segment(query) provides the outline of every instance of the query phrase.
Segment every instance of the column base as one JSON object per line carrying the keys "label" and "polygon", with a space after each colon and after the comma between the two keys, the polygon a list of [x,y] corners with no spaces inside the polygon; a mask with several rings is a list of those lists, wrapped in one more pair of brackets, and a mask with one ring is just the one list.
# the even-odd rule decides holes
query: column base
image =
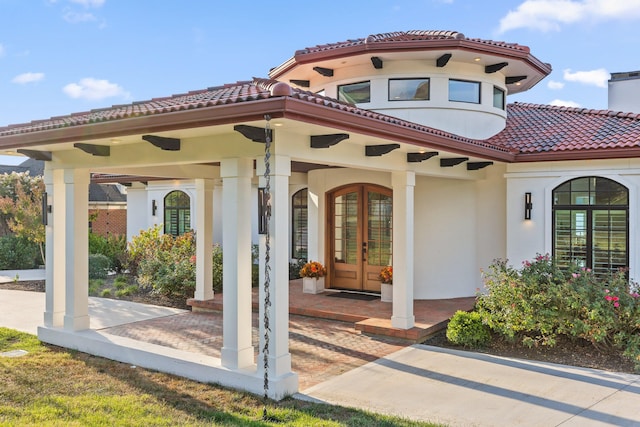
{"label": "column base", "polygon": [[221,350],[221,364],[226,368],[236,370],[254,366],[254,348],[252,346],[238,350],[224,347]]}
{"label": "column base", "polygon": [[48,327],[62,327],[64,324],[64,312],[44,312],[44,325]]}
{"label": "column base", "polygon": [[90,319],[88,315],[75,317],[64,315],[64,329],[71,331],[80,331],[90,329]]}
{"label": "column base", "polygon": [[392,316],[391,319],[391,323],[392,327],[402,329],[410,329],[415,326],[415,318],[414,316],[408,317],[404,317]]}

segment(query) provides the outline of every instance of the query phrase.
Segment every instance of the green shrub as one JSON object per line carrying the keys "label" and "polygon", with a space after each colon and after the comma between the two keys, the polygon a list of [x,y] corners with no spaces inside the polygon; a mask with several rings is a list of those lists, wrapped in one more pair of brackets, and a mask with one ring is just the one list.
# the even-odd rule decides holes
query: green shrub
{"label": "green shrub", "polygon": [[157,236],[157,245],[152,244],[153,230],[141,240],[145,248],[139,255],[137,263],[138,281],[143,287],[150,287],[161,294],[185,297],[192,297],[195,289],[195,237],[193,233],[186,233],[175,238],[170,235]]}
{"label": "green shrub", "polygon": [[104,284],[104,280],[102,279],[90,279],[89,282],[88,287],[88,291],[89,295],[94,296],[98,295],[98,293],[100,289]]}
{"label": "green shrub", "polygon": [[127,255],[126,251],[127,247],[126,238],[124,235],[110,235],[106,237],[93,233],[89,233],[89,254],[102,254],[108,257],[110,262],[110,269],[117,272],[123,271]]}
{"label": "green shrub", "polygon": [[530,346],[537,345],[555,346],[559,335],[585,340],[598,349],[619,351],[636,362],[640,369],[640,291],[636,283],[629,282],[626,271],[622,270],[614,274],[597,276],[589,269],[576,267],[566,270],[559,269],[548,255],[538,255],[532,262],[526,261],[520,271],[506,265],[505,261],[495,261],[485,275],[486,293],[479,296],[475,309],[484,321],[492,330],[509,339],[521,339],[523,344]]}
{"label": "green shrub", "polygon": [[107,288],[102,290],[100,296],[104,298],[110,298],[112,295],[112,290]]}
{"label": "green shrub", "polygon": [[38,245],[24,238],[18,237],[14,235],[8,235],[0,237],[0,270],[8,270],[31,269],[36,267],[40,257]]}
{"label": "green shrub", "polygon": [[129,280],[127,276],[122,275],[118,275],[114,280],[114,283],[122,283],[127,284]]}
{"label": "green shrub", "polygon": [[223,260],[222,247],[218,244],[214,244],[212,251],[212,280],[213,288],[214,292],[218,293],[222,292],[223,284]]}
{"label": "green shrub", "polygon": [[129,296],[137,292],[138,291],[138,287],[134,285],[131,285],[124,288],[118,289],[116,290],[115,295],[116,297],[121,298],[119,297]]}
{"label": "green shrub", "polygon": [[452,343],[458,345],[471,348],[476,348],[485,346],[491,341],[491,335],[488,326],[483,323],[481,315],[476,312],[467,312],[458,310],[451,319],[447,327],[446,334],[447,339]]}
{"label": "green shrub", "polygon": [[90,254],[88,267],[89,271],[89,279],[105,279],[107,276],[111,265],[110,261],[108,257],[102,254]]}

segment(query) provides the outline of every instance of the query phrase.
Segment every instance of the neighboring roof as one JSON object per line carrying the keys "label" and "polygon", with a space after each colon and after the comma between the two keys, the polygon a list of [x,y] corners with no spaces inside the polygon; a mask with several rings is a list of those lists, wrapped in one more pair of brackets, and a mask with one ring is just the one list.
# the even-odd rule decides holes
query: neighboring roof
{"label": "neighboring roof", "polygon": [[127,201],[126,195],[119,191],[118,187],[116,185],[108,184],[103,184],[91,183],[89,186],[89,201],[94,202],[118,202],[123,203]]}
{"label": "neighboring roof", "polygon": [[31,159],[28,159],[18,165],[0,165],[0,174],[10,174],[13,172],[19,173],[23,173],[28,172],[30,176],[38,176],[43,174],[44,168],[44,164],[43,162]]}
{"label": "neighboring roof", "polygon": [[507,124],[504,130],[485,142],[517,151],[516,161],[562,160],[632,157],[640,157],[640,114],[601,110],[520,103],[508,104],[507,113]]}
{"label": "neighboring roof", "polygon": [[[293,115],[295,119],[334,127],[338,126],[348,131],[359,132],[400,142],[439,149],[447,149],[464,154],[478,155],[497,160],[509,161],[513,155],[510,150],[397,118],[361,108],[334,99],[291,87],[285,83],[267,79],[255,79],[251,82],[242,82],[176,95],[102,109],[0,128],[0,147],[12,148],[31,145],[78,141],[89,138],[110,137],[160,129],[164,130],[232,123],[238,120],[262,119],[264,114],[271,114],[273,118]],[[222,113],[222,109],[235,109],[232,113]],[[240,108],[245,103],[247,108]]]}
{"label": "neighboring roof", "polygon": [[[121,193],[116,185],[110,184],[94,183],[90,183],[89,190],[89,201],[94,202],[126,202],[126,194]],[[44,162],[42,161],[32,159],[28,159],[18,165],[0,165],[0,174],[23,173],[28,172],[30,176],[42,176],[44,172]]]}

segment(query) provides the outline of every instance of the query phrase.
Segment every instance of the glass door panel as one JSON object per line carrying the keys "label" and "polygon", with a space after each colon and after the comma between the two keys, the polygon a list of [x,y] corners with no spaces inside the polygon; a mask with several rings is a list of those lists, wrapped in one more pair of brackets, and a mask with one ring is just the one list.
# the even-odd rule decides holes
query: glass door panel
{"label": "glass door panel", "polygon": [[367,250],[363,268],[364,270],[364,277],[363,290],[380,291],[380,285],[379,274],[382,266],[392,265],[392,197],[390,192],[386,194],[379,191],[368,190],[367,197],[366,217],[367,215],[366,234],[367,238],[366,245]]}
{"label": "glass door panel", "polygon": [[358,213],[359,195],[357,191],[352,191],[347,193],[336,195],[333,201],[333,209],[334,215],[333,222],[334,226],[333,233],[333,252],[334,268],[333,287],[349,289],[360,289],[360,261],[359,242],[361,238],[359,233],[358,220]]}

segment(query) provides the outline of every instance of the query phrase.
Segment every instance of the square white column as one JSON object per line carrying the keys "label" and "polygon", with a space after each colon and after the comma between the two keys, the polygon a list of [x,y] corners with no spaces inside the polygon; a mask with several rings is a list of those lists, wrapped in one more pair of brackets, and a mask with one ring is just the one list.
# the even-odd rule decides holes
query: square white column
{"label": "square white column", "polygon": [[223,180],[223,333],[223,346],[221,350],[222,365],[231,369],[239,369],[254,366],[254,349],[251,343],[252,325],[251,276],[251,181],[253,174],[253,160],[248,158],[222,159],[221,166],[221,176]]}
{"label": "square white column", "polygon": [[414,286],[414,201],[415,173],[408,171],[392,172],[393,202],[393,301],[391,323],[394,328],[409,329],[415,325],[415,319],[413,309]]}
{"label": "square white column", "polygon": [[[45,302],[44,323],[45,327],[62,327],[64,323],[65,299],[65,272],[64,253],[64,216],[64,204],[54,207],[54,200],[64,200],[64,190],[63,171],[50,169],[49,163],[45,163],[44,180],[47,197],[47,204],[52,207],[51,213],[47,215],[45,254]],[[61,260],[56,263],[56,252]]]}
{"label": "square white column", "polygon": [[213,229],[213,189],[214,185],[213,180],[207,179],[196,179],[196,230],[196,285],[194,297],[197,300],[206,300],[213,299],[214,295],[212,287],[212,261]]}
{"label": "square white column", "polygon": [[64,169],[63,174],[64,197],[62,201],[64,205],[64,226],[63,230],[65,243],[64,254],[61,259],[56,258],[56,263],[65,263],[65,304],[64,329],[75,331],[89,329],[90,325],[88,313],[88,189],[90,176],[88,169]]}
{"label": "square white column", "polygon": [[[276,155],[270,157],[270,176],[271,216],[269,225],[270,241],[270,272],[269,295],[271,304],[267,309],[270,329],[267,361],[270,383],[277,383],[280,388],[293,392],[297,391],[298,385],[298,376],[291,371],[291,355],[289,351],[289,263],[290,255],[289,222],[290,214],[289,177],[291,173],[291,162],[289,157]],[[260,344],[258,360],[258,372],[264,376],[264,358],[265,330],[264,321],[265,309],[264,302],[266,293],[265,282],[265,236],[262,235],[260,245],[260,258],[261,262],[260,281],[259,318]],[[266,187],[264,158],[257,158],[257,172],[260,177],[260,187]]]}

